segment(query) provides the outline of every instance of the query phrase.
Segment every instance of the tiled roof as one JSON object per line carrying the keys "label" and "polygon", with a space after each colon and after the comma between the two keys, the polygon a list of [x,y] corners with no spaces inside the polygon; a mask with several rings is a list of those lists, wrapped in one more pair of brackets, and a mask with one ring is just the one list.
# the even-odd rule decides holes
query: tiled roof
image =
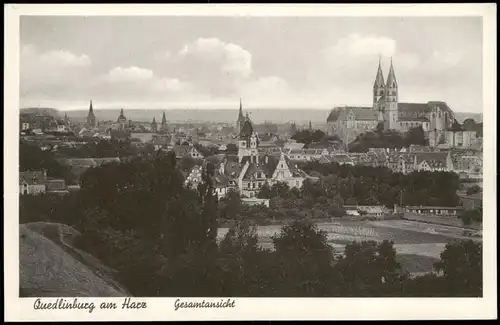
{"label": "tiled roof", "polygon": [[428,104],[429,107],[431,108],[436,106],[440,108],[440,109],[449,113],[453,113],[451,109],[447,104],[447,103],[439,101],[429,101]]}
{"label": "tiled roof", "polygon": [[398,118],[399,121],[406,121],[413,122],[411,121],[422,122],[429,122],[429,119],[426,117],[411,117],[403,116]]}
{"label": "tiled roof", "polygon": [[430,112],[430,106],[426,103],[398,103],[398,110],[401,111],[409,113],[412,112],[421,112],[426,113]]}
{"label": "tiled roof", "polygon": [[296,163],[289,159],[288,157],[284,156],[285,161],[287,164],[290,171],[294,177],[307,177],[307,174],[301,170],[297,167]]}
{"label": "tiled roof", "polygon": [[346,112],[351,112],[355,115],[355,120],[378,120],[379,113],[371,107],[346,107]]}
{"label": "tiled roof", "polygon": [[332,110],[327,118],[327,122],[332,122],[336,121],[339,117],[341,113],[341,109],[337,108],[336,108]]}

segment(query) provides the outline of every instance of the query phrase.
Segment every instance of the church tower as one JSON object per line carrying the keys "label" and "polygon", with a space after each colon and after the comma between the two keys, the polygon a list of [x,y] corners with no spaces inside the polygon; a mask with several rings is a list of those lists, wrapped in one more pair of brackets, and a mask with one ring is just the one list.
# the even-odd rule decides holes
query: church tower
{"label": "church tower", "polygon": [[380,111],[383,105],[384,97],[386,89],[383,73],[381,66],[380,58],[379,56],[379,61],[378,68],[375,80],[373,87],[373,108]]}
{"label": "church tower", "polygon": [[165,112],[163,112],[162,120],[161,122],[160,131],[163,133],[167,133],[168,131],[166,116]]}
{"label": "church tower", "polygon": [[385,106],[386,112],[385,117],[386,123],[386,127],[390,129],[399,129],[398,114],[398,87],[391,57],[391,64],[389,72],[387,79],[385,96],[386,108]]}
{"label": "church tower", "polygon": [[92,100],[90,100],[89,112],[87,118],[87,122],[86,120],[87,127],[95,127],[96,125],[96,118],[93,109]]}
{"label": "church tower", "polygon": [[158,131],[157,127],[157,123],[155,119],[155,117],[153,117],[153,120],[151,124],[151,132],[157,133],[156,132]]}
{"label": "church tower", "polygon": [[244,157],[248,157],[248,158],[251,163],[259,163],[259,156],[258,152],[259,140],[257,134],[254,132],[252,123],[247,113],[245,120],[242,124],[241,131],[239,135],[238,150],[238,162],[241,163]]}
{"label": "church tower", "polygon": [[240,100],[239,113],[238,118],[236,124],[237,133],[240,134],[243,124],[245,121],[245,117],[243,116],[242,107],[242,101],[240,97]]}

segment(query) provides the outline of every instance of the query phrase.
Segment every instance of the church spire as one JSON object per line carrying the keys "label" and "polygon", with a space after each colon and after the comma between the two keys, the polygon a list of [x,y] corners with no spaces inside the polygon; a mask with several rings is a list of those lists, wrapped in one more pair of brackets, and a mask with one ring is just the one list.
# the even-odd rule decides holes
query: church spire
{"label": "church spire", "polygon": [[377,73],[376,78],[374,84],[374,88],[378,88],[385,87],[385,85],[384,78],[381,66],[381,58],[379,55],[379,60]]}
{"label": "church spire", "polygon": [[166,133],[168,131],[167,124],[166,115],[164,110],[163,114],[160,128],[160,131]]}
{"label": "church spire", "polygon": [[238,121],[242,121],[244,118],[244,117],[242,109],[242,99],[240,98],[239,110]]}
{"label": "church spire", "polygon": [[391,58],[391,63],[389,72],[387,80],[387,87],[394,88],[398,87],[397,86],[397,83],[394,70],[392,59],[392,56]]}
{"label": "church spire", "polygon": [[88,127],[95,127],[96,125],[96,118],[94,113],[93,110],[92,100],[90,100],[89,110],[87,118],[86,123]]}
{"label": "church spire", "polygon": [[167,121],[166,120],[166,116],[165,112],[163,112],[162,121],[162,125],[166,125]]}

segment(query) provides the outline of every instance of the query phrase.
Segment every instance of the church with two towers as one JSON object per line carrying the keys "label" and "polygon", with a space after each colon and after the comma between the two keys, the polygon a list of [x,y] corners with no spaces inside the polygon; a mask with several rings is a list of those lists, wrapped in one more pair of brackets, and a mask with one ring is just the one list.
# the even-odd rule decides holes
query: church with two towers
{"label": "church with two towers", "polygon": [[390,69],[385,80],[380,58],[372,90],[373,102],[371,107],[353,106],[335,107],[330,113],[327,119],[327,123],[329,127],[329,133],[338,135],[345,144],[352,142],[359,134],[372,131],[382,122],[384,130],[395,130],[401,132],[406,132],[413,128],[422,127],[431,145],[436,145],[446,140],[445,134],[452,126],[455,120],[454,114],[451,108],[443,101],[430,101],[426,103],[407,103],[399,101],[399,87],[393,62],[391,57]]}

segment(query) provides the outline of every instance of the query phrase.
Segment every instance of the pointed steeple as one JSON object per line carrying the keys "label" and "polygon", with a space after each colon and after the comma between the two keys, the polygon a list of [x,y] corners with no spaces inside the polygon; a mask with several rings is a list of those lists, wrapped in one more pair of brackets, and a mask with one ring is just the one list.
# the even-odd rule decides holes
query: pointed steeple
{"label": "pointed steeple", "polygon": [[156,124],[156,121],[154,116],[153,119],[152,123],[155,124]]}
{"label": "pointed steeple", "polygon": [[96,118],[94,113],[93,110],[92,100],[90,100],[89,110],[86,122],[88,128],[89,127],[95,127],[96,125]]}
{"label": "pointed steeple", "polygon": [[389,72],[387,80],[387,87],[394,88],[398,87],[397,86],[397,83],[394,70],[392,59],[392,56],[391,58],[391,63]]}
{"label": "pointed steeple", "polygon": [[244,121],[244,117],[242,109],[242,100],[240,97],[239,112],[237,122],[238,123],[240,123]]}
{"label": "pointed steeple", "polygon": [[166,116],[165,112],[163,112],[162,121],[162,125],[166,125],[167,121],[166,120]]}
{"label": "pointed steeple", "polygon": [[165,112],[163,112],[161,124],[160,129],[160,131],[165,133],[166,132],[168,131],[167,124],[166,116]]}
{"label": "pointed steeple", "polygon": [[374,84],[374,88],[378,88],[385,87],[385,85],[383,73],[381,66],[381,59],[379,55],[379,61],[377,73],[376,78]]}

